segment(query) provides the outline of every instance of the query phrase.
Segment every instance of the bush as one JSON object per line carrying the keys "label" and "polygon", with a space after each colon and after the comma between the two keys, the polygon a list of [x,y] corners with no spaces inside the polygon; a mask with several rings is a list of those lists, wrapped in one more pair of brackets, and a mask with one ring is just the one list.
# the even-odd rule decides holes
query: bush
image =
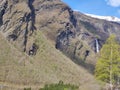
{"label": "bush", "polygon": [[79,87],[74,85],[68,84],[64,84],[63,81],[59,81],[59,82],[60,83],[56,84],[45,85],[44,88],[38,89],[41,90],[78,90]]}
{"label": "bush", "polygon": [[31,90],[31,88],[24,88],[24,90]]}

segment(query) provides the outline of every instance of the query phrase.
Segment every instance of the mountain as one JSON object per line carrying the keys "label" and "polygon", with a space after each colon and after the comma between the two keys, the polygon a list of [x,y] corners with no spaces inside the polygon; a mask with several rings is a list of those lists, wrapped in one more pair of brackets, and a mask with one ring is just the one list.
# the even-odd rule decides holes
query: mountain
{"label": "mountain", "polygon": [[101,85],[95,80],[94,75],[94,69],[97,59],[97,57],[102,46],[111,33],[117,36],[118,41],[120,41],[120,34],[119,27],[120,29],[120,24],[116,22],[112,22],[91,17],[83,14],[79,12],[74,11],[67,5],[60,0],[0,0],[0,58],[0,85],[3,90],[23,90],[24,87],[30,87],[34,90],[44,86],[46,84],[56,83],[61,80],[65,82],[65,83],[69,83],[74,84],[79,86],[79,90],[101,90]]}
{"label": "mountain", "polygon": [[120,18],[112,16],[102,16],[90,14],[84,14],[90,16],[91,17],[101,19],[109,21],[117,22],[120,23]]}

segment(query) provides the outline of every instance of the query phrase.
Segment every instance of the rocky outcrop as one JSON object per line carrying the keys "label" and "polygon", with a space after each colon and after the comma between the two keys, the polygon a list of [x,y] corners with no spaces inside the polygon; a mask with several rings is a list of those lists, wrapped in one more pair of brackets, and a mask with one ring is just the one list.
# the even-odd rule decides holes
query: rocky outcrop
{"label": "rocky outcrop", "polygon": [[34,7],[32,5],[33,1],[29,0],[28,1],[22,0],[3,0],[3,4],[0,6],[3,8],[0,12],[4,12],[3,13],[1,17],[1,26],[0,28],[5,37],[11,42],[20,50],[26,52],[27,52],[28,47],[27,46],[29,36],[32,34],[35,29],[35,16]]}
{"label": "rocky outcrop", "polygon": [[[76,25],[72,24],[75,28],[74,34],[72,34],[66,27],[66,33],[65,31],[60,34],[57,38],[57,48],[58,48],[68,54],[69,54],[70,57],[72,57],[72,59],[77,59],[77,61],[82,60],[83,62],[85,61],[89,63],[95,64],[95,62],[97,58],[95,58],[97,54],[100,50],[102,46],[105,42],[109,35],[114,34],[116,35],[118,40],[120,39],[119,34],[120,34],[119,27],[120,29],[120,24],[115,22],[110,22],[105,20],[95,19],[97,18],[92,18],[83,14],[78,12],[74,12],[73,14],[76,21],[73,22],[77,24]],[[67,34],[68,32],[68,36]],[[65,42],[66,41],[68,42]]]}
{"label": "rocky outcrop", "polygon": [[0,27],[3,23],[3,16],[5,13],[6,7],[7,9],[8,1],[3,1],[1,6],[0,9]]}
{"label": "rocky outcrop", "polygon": [[25,52],[29,54],[30,54],[31,50],[32,47],[36,46],[32,53],[36,53],[39,46],[39,45],[36,44],[36,37],[34,37],[35,33],[39,31],[41,31],[50,41],[54,43],[55,47],[63,52],[69,56],[74,61],[79,64],[82,63],[87,62],[85,63],[95,64],[95,60],[96,54],[100,52],[99,51],[106,40],[109,36],[111,34],[115,34],[117,37],[119,41],[120,39],[120,30],[119,32],[120,25],[119,23],[111,22],[94,18],[90,17],[78,12],[75,12],[69,7],[61,1],[59,0],[1,0],[0,3],[0,29],[3,35],[16,47],[21,51]]}

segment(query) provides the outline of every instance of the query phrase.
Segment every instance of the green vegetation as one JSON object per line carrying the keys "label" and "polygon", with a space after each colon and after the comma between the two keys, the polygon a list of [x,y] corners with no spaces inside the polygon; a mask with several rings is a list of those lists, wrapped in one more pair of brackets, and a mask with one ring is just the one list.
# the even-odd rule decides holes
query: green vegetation
{"label": "green vegetation", "polygon": [[79,87],[74,85],[69,84],[65,84],[61,81],[60,80],[58,84],[55,84],[45,85],[45,87],[40,89],[41,90],[78,90]]}
{"label": "green vegetation", "polygon": [[31,88],[24,88],[24,90],[31,90]]}
{"label": "green vegetation", "polygon": [[[38,90],[78,90],[79,87],[74,85],[68,84],[64,84],[63,81],[59,81],[59,83],[57,84],[53,84],[47,85],[47,84],[44,86],[45,87]],[[24,90],[31,90],[31,88],[24,88]]]}
{"label": "green vegetation", "polygon": [[111,35],[103,46],[102,50],[101,48],[100,56],[96,65],[95,74],[95,75],[97,79],[102,81],[106,83],[109,83],[111,90],[113,90],[112,87],[113,85],[117,85],[118,84],[120,80],[119,81],[120,77],[120,52],[119,48],[120,50],[120,45],[117,43],[116,38],[114,35]]}

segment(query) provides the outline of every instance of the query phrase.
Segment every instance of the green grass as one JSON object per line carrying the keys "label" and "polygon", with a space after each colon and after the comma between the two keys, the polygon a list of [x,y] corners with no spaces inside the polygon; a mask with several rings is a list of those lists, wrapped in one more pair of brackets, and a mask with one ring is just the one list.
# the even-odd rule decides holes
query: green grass
{"label": "green grass", "polygon": [[78,90],[79,87],[74,85],[69,84],[65,84],[61,81],[60,80],[58,84],[55,84],[45,85],[44,88],[38,89],[41,90]]}

